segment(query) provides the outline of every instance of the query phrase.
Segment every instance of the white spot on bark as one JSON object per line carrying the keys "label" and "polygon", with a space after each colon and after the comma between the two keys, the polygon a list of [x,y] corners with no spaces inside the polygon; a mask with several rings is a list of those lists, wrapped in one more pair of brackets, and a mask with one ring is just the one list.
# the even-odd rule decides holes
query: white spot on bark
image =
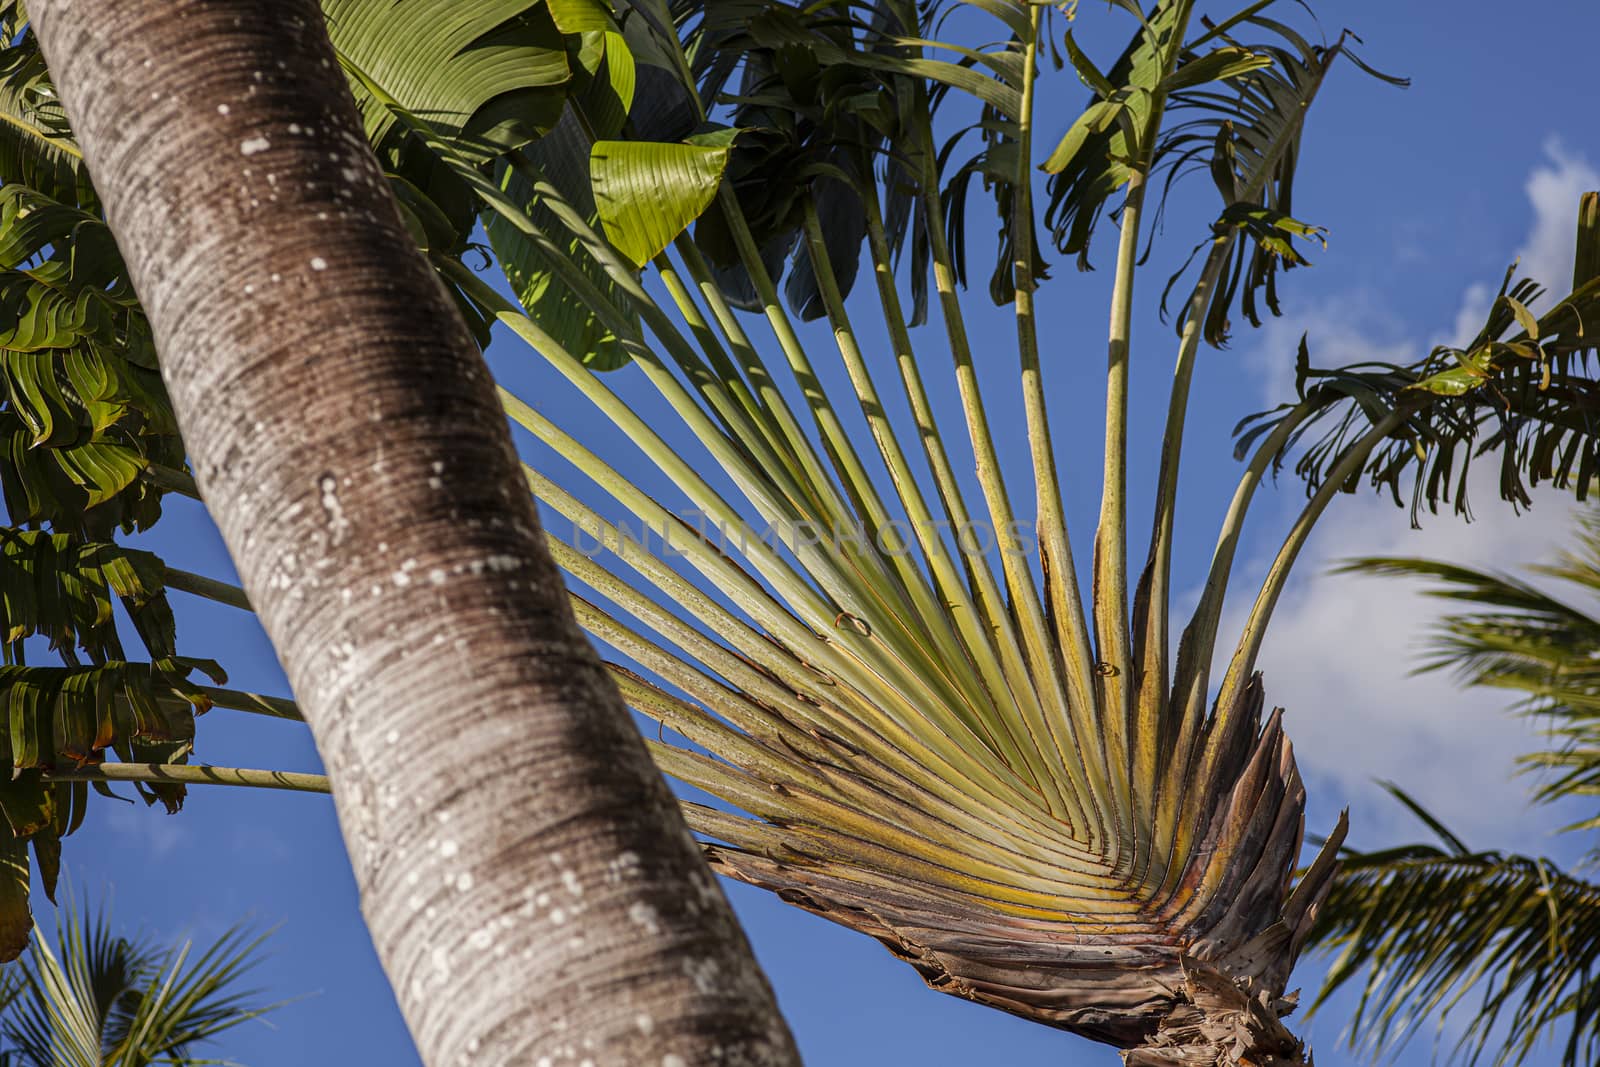
{"label": "white spot on bark", "polygon": [[658,914],[652,906],[642,902],[636,902],[628,908],[628,919],[652,936],[660,934],[660,925],[658,919]]}
{"label": "white spot on bark", "polygon": [[562,880],[564,885],[573,896],[582,896],[584,891],[582,884],[574,871],[569,869],[562,873]]}
{"label": "white spot on bark", "polygon": [[717,991],[719,966],[716,960],[708,958],[698,961],[687,959],[684,963],[684,972],[694,982],[698,990],[706,995]]}
{"label": "white spot on bark", "polygon": [[[431,584],[436,585],[441,585],[445,583],[448,577],[446,572],[441,568],[435,568],[430,571],[428,576]],[[436,635],[440,640],[442,644],[442,635]]]}
{"label": "white spot on bark", "polygon": [[310,266],[313,271],[322,271],[326,269],[328,265],[326,260],[320,256],[311,258],[310,262]]}
{"label": "white spot on bark", "polygon": [[635,1024],[641,1033],[647,1036],[653,1033],[655,1026],[653,1017],[648,1014],[640,1013],[635,1017]]}
{"label": "white spot on bark", "polygon": [[439,851],[442,857],[447,859],[455,856],[459,850],[458,844],[452,840],[444,840],[439,845]]}
{"label": "white spot on bark", "polygon": [[662,1058],[661,1067],[687,1067],[686,1061],[678,1055],[669,1053]]}
{"label": "white spot on bark", "polygon": [[304,129],[297,123],[289,123],[287,129],[288,133],[295,135],[302,133]]}
{"label": "white spot on bark", "polygon": [[606,881],[611,884],[616,884],[627,878],[635,877],[639,874],[640,860],[637,854],[630,851],[624,851],[607,864]]}
{"label": "white spot on bark", "polygon": [[216,109],[218,114],[223,115],[229,114],[230,110],[229,106],[226,104],[219,104]]}
{"label": "white spot on bark", "polygon": [[458,891],[463,892],[470,891],[474,883],[474,879],[470,873],[464,872],[455,879],[455,884]]}
{"label": "white spot on bark", "polygon": [[270,149],[270,140],[262,135],[241,142],[240,151],[243,156],[250,156]]}
{"label": "white spot on bark", "polygon": [[318,481],[321,506],[326,514],[331,532],[331,544],[336,545],[340,544],[350,525],[343,513],[342,508],[337,496],[337,479],[330,473],[321,475]]}

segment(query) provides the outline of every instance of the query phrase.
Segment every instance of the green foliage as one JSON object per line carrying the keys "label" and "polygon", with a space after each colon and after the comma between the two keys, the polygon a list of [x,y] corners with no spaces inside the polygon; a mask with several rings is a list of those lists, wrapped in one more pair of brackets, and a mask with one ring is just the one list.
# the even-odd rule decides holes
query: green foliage
{"label": "green foliage", "polygon": [[592,186],[600,220],[611,243],[636,266],[642,266],[662,251],[708,207],[721,183],[730,148],[731,137],[722,137],[723,144],[690,143],[672,144],[607,141],[595,142],[590,157]]}
{"label": "green foliage", "polygon": [[[1409,365],[1369,362],[1333,369],[1312,368],[1307,341],[1302,340],[1297,362],[1297,401],[1241,422],[1239,450],[1291,419],[1296,426],[1280,455],[1307,440],[1294,468],[1313,489],[1328,478],[1332,463],[1356,439],[1391,417],[1399,420],[1365,465],[1372,485],[1386,487],[1398,504],[1409,496],[1412,512],[1452,502],[1457,513],[1471,513],[1466,484],[1473,460],[1486,455],[1498,457],[1500,497],[1519,505],[1531,504],[1529,489],[1543,482],[1572,490],[1585,501],[1600,470],[1600,385],[1593,375],[1597,338],[1590,326],[1600,314],[1600,278],[1585,275],[1600,234],[1593,221],[1591,196],[1582,205],[1580,272],[1573,291],[1536,316],[1531,310],[1545,291],[1533,279],[1517,279],[1513,265],[1488,310],[1483,328],[1464,347],[1437,346],[1426,358]],[[1360,470],[1340,479],[1346,489],[1356,488]]]}
{"label": "green foliage", "polygon": [[[1278,715],[1267,715],[1256,663],[1264,629],[1298,551],[1329,499],[1369,468],[1394,481],[1410,461],[1393,450],[1500,449],[1516,471],[1549,469],[1550,441],[1590,440],[1577,406],[1600,261],[1583,254],[1573,296],[1535,317],[1529,287],[1507,284],[1478,340],[1409,368],[1302,369],[1300,401],[1251,424],[1240,447],[1259,442],[1226,518],[1203,596],[1168,669],[1171,547],[1184,416],[1200,338],[1223,344],[1235,306],[1252,325],[1279,308],[1275,279],[1321,231],[1300,218],[1291,196],[1307,110],[1348,43],[1314,44],[1254,3],[1214,24],[1189,0],[1119,1],[1133,39],[1106,65],[1065,35],[1066,62],[1094,95],[1045,158],[1044,222],[1059,249],[1084,263],[1098,219],[1122,210],[1110,344],[1105,499],[1087,611],[1064,521],[1033,300],[1047,274],[1033,206],[1038,75],[1071,8],[991,1],[796,5],[775,0],[403,0],[390,5],[328,0],[331,34],[411,230],[483,342],[503,323],[595,406],[617,432],[581,442],[536,408],[506,395],[510,414],[562,460],[563,483],[529,470],[534,494],[608,551],[552,540],[583,625],[625,659],[612,670],[627,701],[665,728],[652,749],[662,769],[715,800],[684,807],[717,868],[882,940],[942,989],[1127,1047],[1172,1015],[1195,958],[1246,982],[1260,1011],[1287,1012],[1284,984],[1332,876],[1332,849],[1292,886],[1305,795]],[[206,696],[171,649],[156,563],[126,556],[121,577],[47,587],[63,607],[22,626],[66,649],[92,644],[87,663],[0,673],[19,785],[0,793],[11,826],[32,833],[41,865],[82,806],[50,768],[170,744],[155,762],[180,759],[185,718]],[[1204,166],[1223,201],[1197,230],[1206,263],[1186,301],[1145,580],[1127,597],[1127,364],[1144,192]],[[0,267],[25,272],[66,256],[26,285],[84,284],[59,295],[21,288],[0,336],[19,352],[105,350],[146,371],[140,315],[106,255],[96,206],[63,194],[60,173],[0,225],[24,257]],[[43,472],[17,464],[16,493],[48,535],[19,541],[29,565],[1,577],[7,604],[39,589],[41,568],[110,567],[110,529],[139,524],[138,493],[158,492],[182,454],[149,452],[126,479],[96,468],[71,512]],[[53,455],[128,433],[163,439],[160,399],[64,359],[52,378],[37,359],[4,368],[26,456]],[[979,199],[999,218],[989,295],[1014,304],[1033,484],[1009,484],[981,393],[986,375],[1018,383],[988,352],[980,368],[959,300]],[[1255,487],[1303,442],[1314,495],[1268,571],[1213,702],[1210,679],[1237,540]],[[136,605],[151,663],[132,664],[96,624],[112,594]],[[515,300],[463,265],[479,221]],[[671,532],[674,562],[628,543],[625,523]],[[1017,530],[1030,490],[1037,509],[1043,583]],[[598,373],[623,367],[661,402],[650,413]],[[893,351],[866,353],[851,318],[879,314]],[[981,47],[939,37],[952,14],[1000,38]],[[958,407],[935,406],[925,383],[946,354]],[[809,351],[792,319],[827,318],[835,347]],[[942,339],[913,336],[934,290],[941,301]],[[1478,439],[1474,419],[1515,410],[1507,436]],[[25,146],[36,172],[64,166],[37,137]],[[946,532],[977,528],[1001,540],[975,552]],[[875,291],[850,298],[864,251]],[[1593,243],[1600,209],[1586,200],[1580,230]],[[600,453],[622,440],[637,448],[624,466]],[[833,354],[850,387],[826,388]],[[871,439],[848,432],[858,408]]]}
{"label": "green foliage", "polygon": [[[221,681],[221,667],[179,656],[159,558],[115,544],[117,534],[146,530],[160,518],[165,485],[183,481],[184,452],[159,373],[149,328],[107,227],[19,4],[5,4],[0,14],[8,45],[0,54],[0,480],[9,524],[0,527],[0,760],[13,770],[0,789],[4,859],[0,892],[0,958],[12,958],[27,944],[29,868],[36,862],[45,890],[53,896],[62,839],[84,819],[89,788],[85,783],[50,781],[51,772],[97,764],[112,750],[125,760],[181,764],[193,746],[194,715],[211,701],[189,678],[196,668]],[[176,812],[185,798],[182,785],[136,786],[147,801]],[[114,618],[117,607],[126,612],[148,658],[130,661]],[[28,663],[26,652],[36,641],[60,660],[58,668]]]}
{"label": "green foliage", "polygon": [[[457,146],[481,162],[533,140],[557,121],[571,74],[566,47],[547,4],[531,0],[431,0],[375,4],[366,0],[323,0],[334,47],[397,100]],[[397,145],[405,139],[391,110],[357,84],[354,88],[365,118],[369,139],[382,148]]]}
{"label": "green foliage", "polygon": [[242,979],[258,959],[265,936],[252,936],[240,927],[227,932],[209,946],[197,951],[190,941],[169,949],[114,934],[107,915],[70,905],[60,910],[55,948],[35,929],[28,957],[7,971],[6,1001],[0,1009],[0,1061],[8,1067],[174,1067],[213,1062],[197,1058],[197,1047],[279,1005],[261,1005],[259,994],[238,988]]}
{"label": "green foliage", "polygon": [[[1538,858],[1472,851],[1395,786],[1389,789],[1427,824],[1444,846],[1416,845],[1370,853],[1345,850],[1341,871],[1312,939],[1338,953],[1317,1003],[1349,983],[1362,989],[1351,1036],[1376,1048],[1397,1047],[1426,1021],[1441,1021],[1448,1012],[1468,1019],[1457,1050],[1472,1062],[1492,1051],[1496,1063],[1517,1062],[1550,1035],[1565,1030],[1564,1064],[1590,1063],[1600,1051],[1600,989],[1594,974],[1600,959],[1600,886]],[[1520,758],[1521,769],[1534,773],[1529,792],[1539,802],[1600,797],[1600,621],[1591,612],[1525,581],[1442,562],[1397,558],[1351,560],[1346,570],[1429,581],[1428,593],[1458,607],[1435,624],[1421,670],[1452,672],[1463,685],[1501,690],[1521,697],[1513,711],[1538,720],[1550,746]],[[1553,564],[1530,567],[1582,604],[1600,594],[1600,516],[1591,510],[1582,516],[1577,547]],[[1565,829],[1591,833],[1600,828],[1600,817],[1588,817]]]}
{"label": "green foliage", "polygon": [[1427,1024],[1441,1024],[1445,1013],[1467,1013],[1468,1023],[1453,1051],[1471,1063],[1490,1053],[1496,1064],[1518,1063],[1558,1029],[1568,1031],[1561,1058],[1566,1065],[1592,1062],[1600,1047],[1600,993],[1592,977],[1600,956],[1600,887],[1534,857],[1470,851],[1446,832],[1440,835],[1444,846],[1414,845],[1368,853],[1346,850],[1341,856],[1341,871],[1312,938],[1337,952],[1317,1004],[1348,982],[1364,977],[1352,1034],[1375,1049],[1398,1046]]}
{"label": "green foliage", "polygon": [[0,187],[0,379],[4,401],[0,408],[0,441],[6,449],[0,472],[8,514],[17,523],[44,523],[89,538],[106,536],[114,529],[147,529],[160,516],[160,491],[139,476],[152,463],[181,467],[183,452],[158,373],[149,331],[104,222],[93,212],[63,204],[18,182]]}

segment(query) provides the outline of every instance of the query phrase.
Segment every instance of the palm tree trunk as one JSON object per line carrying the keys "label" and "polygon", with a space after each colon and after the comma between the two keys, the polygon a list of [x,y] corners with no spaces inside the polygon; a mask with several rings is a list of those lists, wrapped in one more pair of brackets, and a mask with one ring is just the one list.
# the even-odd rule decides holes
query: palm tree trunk
{"label": "palm tree trunk", "polygon": [[545,546],[486,367],[438,281],[409,239],[363,131],[314,0],[29,0],[36,29],[151,323],[198,482],[311,724],[330,777],[369,928],[424,1060],[431,1065],[564,1063],[605,1065],[798,1064],[794,1046],[746,942],[600,663],[576,624]]}

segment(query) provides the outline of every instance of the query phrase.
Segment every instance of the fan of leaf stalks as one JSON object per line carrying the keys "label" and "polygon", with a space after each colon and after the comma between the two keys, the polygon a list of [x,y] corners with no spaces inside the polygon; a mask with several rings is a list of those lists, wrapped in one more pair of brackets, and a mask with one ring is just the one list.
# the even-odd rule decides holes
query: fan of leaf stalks
{"label": "fan of leaf stalks", "polygon": [[[1274,603],[1313,524],[1339,490],[1413,473],[1419,502],[1448,498],[1450,451],[1506,455],[1507,491],[1594,467],[1583,323],[1600,312],[1594,258],[1581,256],[1572,296],[1535,318],[1525,285],[1507,286],[1476,342],[1408,366],[1302,372],[1300,397],[1248,425],[1244,467],[1197,607],[1169,655],[1175,504],[1188,391],[1201,342],[1222,343],[1235,306],[1252,322],[1277,307],[1276,270],[1303,262],[1297,244],[1320,233],[1290,214],[1305,115],[1349,41],[1315,44],[1266,14],[1267,0],[1215,22],[1180,0],[1124,8],[1133,39],[1111,63],[1096,65],[1069,30],[1073,10],[1001,0],[794,6],[769,0],[457,2],[438,36],[443,0],[376,5],[327,0],[331,31],[409,223],[482,339],[502,323],[633,446],[617,458],[509,392],[507,413],[557,458],[562,478],[528,468],[528,486],[546,508],[580,621],[617,655],[614,677],[631,706],[664,728],[651,746],[662,770],[691,787],[683,808],[715,869],[879,940],[938,989],[1120,1047],[1130,1064],[1301,1063],[1305,1051],[1282,1024],[1287,978],[1330,884],[1344,821],[1297,882],[1305,794],[1278,711],[1268,712],[1256,660]],[[1045,274],[1041,243],[1083,258],[1110,208],[1118,237],[1112,270],[1103,502],[1084,591],[1065,521],[1034,300]],[[1153,517],[1133,523],[1125,497],[1133,283],[1153,185],[1205,169],[1220,195],[1183,302]],[[1272,563],[1221,678],[1212,677],[1225,592],[1247,510],[1258,485],[1319,425],[1302,465],[1310,498]],[[988,293],[1015,310],[1015,365],[988,339],[978,365],[961,292],[972,244],[967,205],[979,186],[999,215],[999,254]],[[1007,484],[984,393],[1021,387],[1031,484]],[[1037,90],[1050,67],[1068,67],[1091,95],[1080,118],[1036,145]],[[34,172],[73,172],[67,131],[2,146]],[[462,264],[480,219],[517,302]],[[936,40],[948,15],[989,24],[997,45]],[[1130,522],[1150,529],[1143,568],[1129,571]],[[242,606],[242,597],[186,575],[180,587]],[[832,344],[807,343],[798,322],[825,317]],[[852,322],[866,315],[889,345],[869,350]],[[525,55],[497,67],[485,43]],[[139,483],[183,486],[152,466]],[[1579,238],[1596,240],[1591,202]]]}

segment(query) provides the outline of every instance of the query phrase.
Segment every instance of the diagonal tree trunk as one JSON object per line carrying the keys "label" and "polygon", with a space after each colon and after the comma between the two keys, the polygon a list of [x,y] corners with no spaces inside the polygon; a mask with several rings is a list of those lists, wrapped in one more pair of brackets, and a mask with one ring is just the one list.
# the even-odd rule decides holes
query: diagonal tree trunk
{"label": "diagonal tree trunk", "polygon": [[313,0],[30,0],[38,34],[153,328],[198,481],[314,731],[332,781],[369,928],[424,1059],[428,1064],[783,1065],[799,1062],[767,984],[614,689],[572,617],[519,470],[487,370],[444,292],[408,237],[373,157]]}

